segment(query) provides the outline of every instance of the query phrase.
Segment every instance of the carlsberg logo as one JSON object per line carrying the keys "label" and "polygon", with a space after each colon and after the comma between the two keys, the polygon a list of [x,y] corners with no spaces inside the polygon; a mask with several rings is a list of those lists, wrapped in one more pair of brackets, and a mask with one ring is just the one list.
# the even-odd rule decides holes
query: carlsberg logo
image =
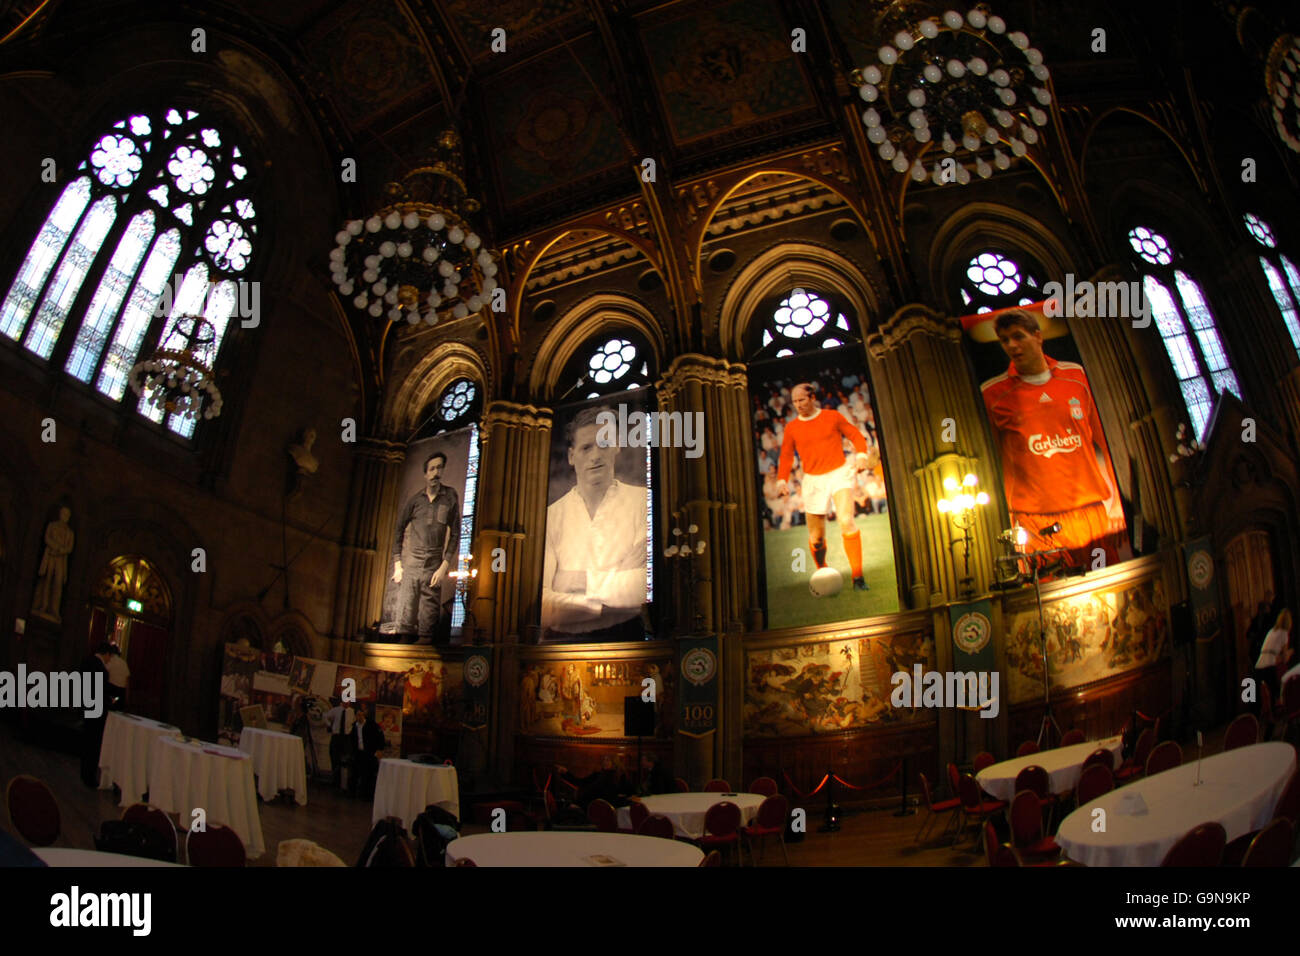
{"label": "carlsberg logo", "polygon": [[1064,436],[1045,436],[1041,434],[1036,434],[1029,436],[1028,447],[1031,453],[1047,458],[1059,453],[1069,453],[1077,450],[1082,447],[1082,435],[1075,433],[1071,433]]}

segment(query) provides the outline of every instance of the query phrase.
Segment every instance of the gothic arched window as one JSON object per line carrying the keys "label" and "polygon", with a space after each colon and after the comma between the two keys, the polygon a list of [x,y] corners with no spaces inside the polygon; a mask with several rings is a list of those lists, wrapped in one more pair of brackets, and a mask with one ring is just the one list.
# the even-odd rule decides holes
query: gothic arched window
{"label": "gothic arched window", "polygon": [[1165,237],[1140,224],[1129,230],[1128,241],[1139,260],[1138,267],[1143,276],[1144,293],[1174,370],[1197,437],[1203,438],[1215,397],[1226,390],[1241,398],[1240,388],[1208,303],[1198,284],[1179,264],[1179,257]]}
{"label": "gothic arched window", "polygon": [[1259,256],[1260,263],[1294,346],[1300,355],[1300,312],[1297,307],[1300,303],[1300,273],[1289,257],[1278,251],[1276,236],[1268,223],[1252,213],[1245,213],[1245,226],[1252,236],[1266,251]]}
{"label": "gothic arched window", "polygon": [[[0,332],[116,402],[124,399],[132,366],[158,348],[191,348],[198,359],[212,369],[231,317],[252,301],[242,286],[254,256],[257,233],[250,162],[230,137],[192,110],[171,109],[159,114],[135,114],[118,122],[94,142],[47,217],[0,306]],[[194,419],[171,414],[166,427],[187,438],[193,435]],[[159,423],[167,413],[139,400],[138,411]],[[209,326],[192,321],[200,314]]]}

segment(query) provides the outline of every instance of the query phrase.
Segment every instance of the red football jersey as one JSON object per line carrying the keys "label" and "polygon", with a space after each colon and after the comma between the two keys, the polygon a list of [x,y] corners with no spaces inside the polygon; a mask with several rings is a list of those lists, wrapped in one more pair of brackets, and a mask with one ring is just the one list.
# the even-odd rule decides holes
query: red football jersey
{"label": "red football jersey", "polygon": [[983,383],[982,392],[988,416],[999,440],[1005,488],[1010,511],[1034,514],[1057,513],[1108,500],[1112,488],[1098,463],[1095,445],[1100,445],[1107,470],[1112,469],[1100,421],[1083,368],[1076,363],[1058,362],[1045,356],[1051,377],[1047,383],[1036,386],[1025,381],[1012,364],[1007,373]]}
{"label": "red football jersey", "polygon": [[845,462],[842,440],[846,437],[858,452],[866,453],[867,449],[865,437],[838,411],[822,408],[810,419],[793,418],[785,423],[778,473],[778,480],[787,480],[793,465],[793,460],[796,449],[800,459],[805,474],[821,475],[842,467]]}

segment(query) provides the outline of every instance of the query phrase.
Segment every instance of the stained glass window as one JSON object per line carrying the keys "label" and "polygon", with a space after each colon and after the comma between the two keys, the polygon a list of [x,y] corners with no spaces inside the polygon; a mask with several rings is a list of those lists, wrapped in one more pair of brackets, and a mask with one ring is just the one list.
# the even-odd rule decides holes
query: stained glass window
{"label": "stained glass window", "polygon": [[1247,230],[1268,252],[1260,255],[1259,260],[1266,277],[1269,287],[1297,353],[1300,354],[1300,316],[1296,307],[1300,300],[1300,275],[1289,258],[1276,252],[1277,242],[1275,234],[1269,224],[1252,213],[1247,213],[1244,218]]}

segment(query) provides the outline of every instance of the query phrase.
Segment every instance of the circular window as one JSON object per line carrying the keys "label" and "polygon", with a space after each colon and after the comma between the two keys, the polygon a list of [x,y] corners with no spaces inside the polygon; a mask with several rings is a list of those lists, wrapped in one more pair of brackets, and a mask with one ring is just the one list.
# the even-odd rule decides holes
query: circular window
{"label": "circular window", "polygon": [[624,339],[611,339],[599,348],[591,357],[588,364],[592,379],[598,384],[605,385],[621,378],[629,372],[638,352],[632,343]]}
{"label": "circular window", "polygon": [[782,301],[774,314],[774,321],[778,332],[788,338],[801,338],[818,333],[826,326],[830,308],[826,301],[801,289],[795,289],[791,295]]}
{"label": "circular window", "polygon": [[967,276],[979,291],[990,296],[1011,294],[1020,288],[1022,278],[1018,264],[999,253],[985,252],[971,260],[967,270]]}
{"label": "circular window", "polygon": [[1270,226],[1253,213],[1246,213],[1244,217],[1246,228],[1258,242],[1270,249],[1276,247],[1276,238]]}
{"label": "circular window", "polygon": [[466,413],[475,397],[476,391],[474,384],[467,380],[460,380],[449,387],[444,393],[440,402],[440,414],[445,422],[455,421]]}
{"label": "circular window", "polygon": [[1143,226],[1138,226],[1129,231],[1128,236],[1131,246],[1143,259],[1152,264],[1167,265],[1172,262],[1172,251],[1169,243],[1163,236]]}

